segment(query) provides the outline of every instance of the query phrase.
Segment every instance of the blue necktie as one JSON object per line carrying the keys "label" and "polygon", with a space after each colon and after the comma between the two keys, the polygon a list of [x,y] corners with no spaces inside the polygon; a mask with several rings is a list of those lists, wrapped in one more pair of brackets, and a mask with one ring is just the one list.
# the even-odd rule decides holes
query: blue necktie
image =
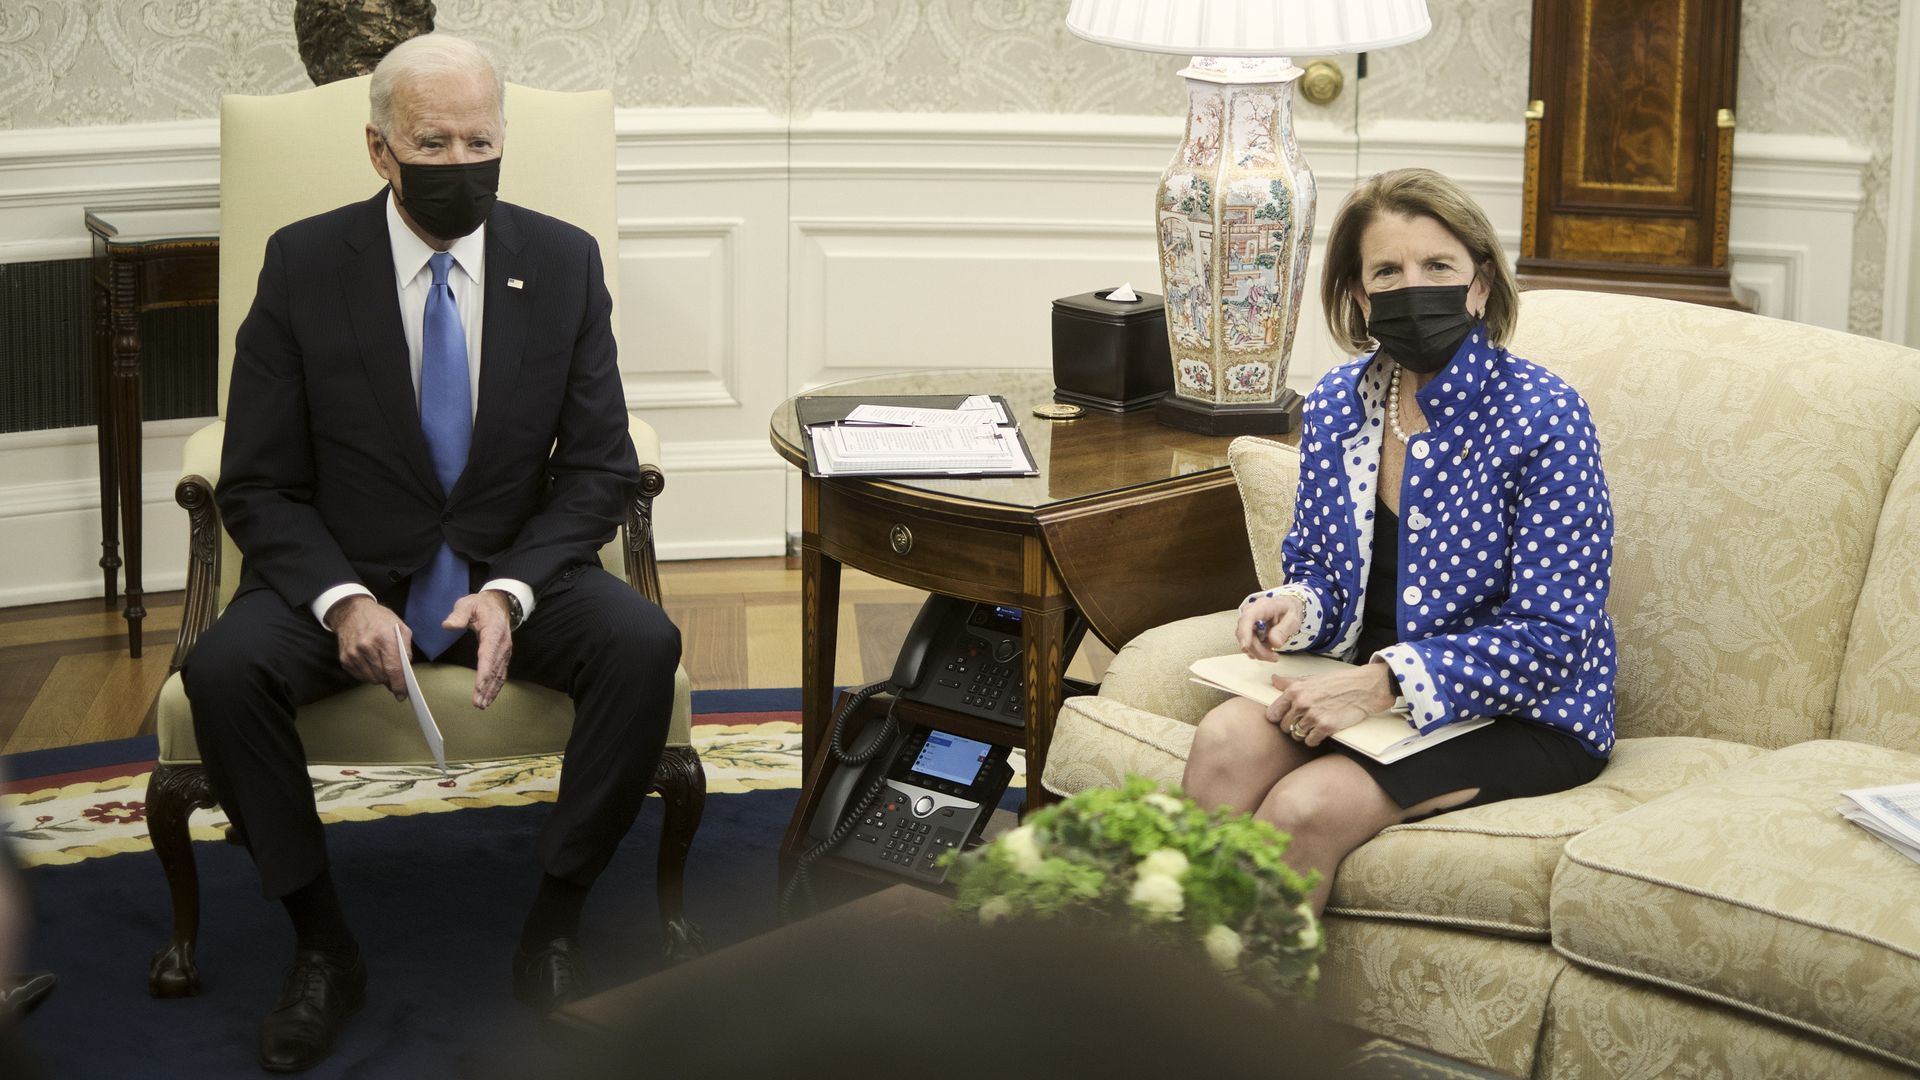
{"label": "blue necktie", "polygon": [[[467,462],[472,437],[470,384],[465,332],[448,281],[452,256],[442,251],[431,256],[432,281],[424,310],[419,400],[420,418],[429,456],[444,493],[451,493]],[[443,541],[429,564],[413,575],[405,615],[414,643],[428,659],[435,659],[466,631],[448,631],[441,626],[456,602],[470,590],[469,565]]]}

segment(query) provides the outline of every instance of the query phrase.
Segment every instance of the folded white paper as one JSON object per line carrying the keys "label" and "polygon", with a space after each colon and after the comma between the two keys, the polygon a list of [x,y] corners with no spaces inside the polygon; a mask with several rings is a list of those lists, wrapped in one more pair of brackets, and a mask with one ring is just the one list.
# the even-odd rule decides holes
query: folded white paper
{"label": "folded white paper", "polygon": [[396,625],[395,634],[400,654],[409,701],[426,742],[441,773],[446,776],[448,772],[444,749],[444,739],[432,715],[416,676],[410,657],[410,648],[401,625]]}
{"label": "folded white paper", "polygon": [[1838,809],[1844,817],[1873,833],[1910,858],[1920,863],[1920,782],[1844,791],[1840,793],[1847,800]]}
{"label": "folded white paper", "polygon": [[1111,291],[1106,299],[1113,302],[1137,302],[1140,298],[1128,281],[1118,288]]}

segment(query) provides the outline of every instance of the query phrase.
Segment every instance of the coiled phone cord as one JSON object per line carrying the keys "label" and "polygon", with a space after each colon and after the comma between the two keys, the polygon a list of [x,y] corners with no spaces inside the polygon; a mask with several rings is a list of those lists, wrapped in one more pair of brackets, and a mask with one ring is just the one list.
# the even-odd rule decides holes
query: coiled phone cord
{"label": "coiled phone cord", "polygon": [[[862,819],[886,785],[884,774],[874,779],[847,808],[829,836],[797,857],[790,877],[780,899],[782,921],[791,921],[794,898],[804,895],[809,912],[819,908],[810,882],[810,869],[816,862],[841,844]],[[859,749],[850,751],[845,748],[845,733],[848,723],[869,698],[880,692],[893,692],[897,689],[890,682],[881,681],[857,689],[833,720],[827,750],[840,767],[858,767],[866,764],[888,747],[897,728],[894,708],[890,704],[881,724]]]}

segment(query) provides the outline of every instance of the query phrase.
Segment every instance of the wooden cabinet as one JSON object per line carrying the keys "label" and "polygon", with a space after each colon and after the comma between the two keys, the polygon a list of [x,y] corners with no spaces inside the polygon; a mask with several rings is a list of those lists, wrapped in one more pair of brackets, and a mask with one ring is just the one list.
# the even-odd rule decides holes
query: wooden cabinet
{"label": "wooden cabinet", "polygon": [[1728,307],[1746,307],[1735,294],[1728,270],[1728,228],[1740,0],[1535,0],[1520,270],[1523,287],[1592,289],[1661,296]]}

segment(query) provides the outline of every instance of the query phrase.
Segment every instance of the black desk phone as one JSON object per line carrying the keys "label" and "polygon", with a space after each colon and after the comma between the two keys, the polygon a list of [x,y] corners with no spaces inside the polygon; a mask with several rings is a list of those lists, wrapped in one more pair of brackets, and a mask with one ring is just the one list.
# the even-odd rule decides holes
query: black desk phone
{"label": "black desk phone", "polygon": [[[809,831],[814,841],[827,842],[838,832],[840,838],[832,849],[833,856],[935,884],[944,880],[947,868],[937,863],[943,853],[963,848],[976,840],[1010,782],[1009,748],[961,737],[929,727],[910,725],[894,733],[887,746],[862,769],[841,765],[827,781]],[[849,806],[856,798],[866,806]],[[863,797],[877,786],[872,798]]]}
{"label": "black desk phone", "polygon": [[[906,638],[890,681],[901,698],[1021,728],[1025,727],[1024,701],[1022,613],[1019,608],[973,602],[936,594],[929,595]],[[1070,617],[1063,655],[1072,656],[1087,626],[1077,613]]]}
{"label": "black desk phone", "polygon": [[[809,890],[808,868],[828,854],[931,884],[944,881],[945,868],[936,864],[940,854],[975,842],[1010,781],[1009,749],[921,725],[899,726],[891,709],[877,729],[855,750],[845,746],[847,722],[875,693],[890,692],[898,698],[1023,729],[1025,724],[1021,609],[930,594],[905,640],[891,679],[856,690],[833,722],[828,749],[832,763],[808,828],[814,846],[799,858],[782,903],[786,911],[798,890]],[[1071,656],[1088,627],[1076,611],[1065,629],[1064,654]]]}

